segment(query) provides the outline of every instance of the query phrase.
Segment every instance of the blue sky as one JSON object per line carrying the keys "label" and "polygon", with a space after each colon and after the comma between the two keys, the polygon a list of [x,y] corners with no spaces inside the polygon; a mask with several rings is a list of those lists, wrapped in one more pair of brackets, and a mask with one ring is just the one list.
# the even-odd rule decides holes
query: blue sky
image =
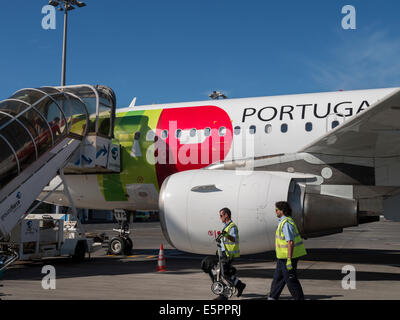
{"label": "blue sky", "polygon": [[[343,1],[300,0],[261,1],[215,0],[127,1],[85,0],[88,6],[71,12],[70,16],[67,69],[67,84],[87,83],[109,85],[117,94],[118,107],[126,107],[136,95],[138,105],[157,103],[206,100],[211,90],[221,90],[232,98],[298,93],[400,86],[400,0],[357,0]],[[44,30],[41,25],[44,16],[41,11],[47,0],[4,1],[0,14],[0,98],[4,99],[20,88],[60,84],[63,13],[57,13],[56,30]],[[344,30],[341,26],[343,15],[340,10],[346,3],[356,7],[357,30]]]}

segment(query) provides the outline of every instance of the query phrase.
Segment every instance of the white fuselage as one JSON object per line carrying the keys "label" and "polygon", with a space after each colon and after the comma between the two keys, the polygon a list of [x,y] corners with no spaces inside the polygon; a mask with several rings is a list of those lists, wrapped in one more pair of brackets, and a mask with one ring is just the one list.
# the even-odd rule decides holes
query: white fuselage
{"label": "white fuselage", "polygon": [[[229,115],[232,125],[233,146],[226,156],[225,161],[254,157],[265,157],[279,154],[294,153],[317,139],[338,125],[366,109],[395,90],[394,88],[378,89],[289,95],[251,98],[201,101],[143,106],[137,106],[130,108],[118,109],[118,114],[134,110],[134,111],[205,106],[211,105],[221,108]],[[123,208],[130,210],[158,210],[158,186],[149,191],[154,193],[152,199],[141,202],[140,199],[133,201],[106,201],[99,187],[97,175],[72,175],[67,177],[72,196],[76,206],[84,208],[105,209]],[[62,205],[69,205],[65,196],[60,193],[55,193],[48,201]],[[251,153],[236,152],[235,144],[243,148],[243,140],[247,150]]]}

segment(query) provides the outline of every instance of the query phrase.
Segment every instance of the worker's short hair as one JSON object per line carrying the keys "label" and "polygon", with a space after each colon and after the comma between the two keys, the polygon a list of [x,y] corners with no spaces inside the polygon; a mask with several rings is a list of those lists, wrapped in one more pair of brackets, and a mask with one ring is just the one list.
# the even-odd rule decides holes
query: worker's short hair
{"label": "worker's short hair", "polygon": [[291,216],[292,212],[292,210],[288,202],[284,201],[280,201],[275,203],[276,208],[282,211],[283,211],[284,215],[287,216]]}
{"label": "worker's short hair", "polygon": [[223,212],[223,213],[228,215],[229,218],[231,218],[231,212],[229,208],[223,208],[218,212]]}

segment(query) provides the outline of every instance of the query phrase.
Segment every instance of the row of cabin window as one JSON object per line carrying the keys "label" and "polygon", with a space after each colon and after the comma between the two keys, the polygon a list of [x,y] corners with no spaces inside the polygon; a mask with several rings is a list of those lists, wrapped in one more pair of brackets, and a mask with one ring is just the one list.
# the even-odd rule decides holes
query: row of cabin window
{"label": "row of cabin window", "polygon": [[[155,139],[155,135],[154,131],[150,130],[147,135],[146,138],[147,141],[152,141]],[[305,130],[308,132],[312,131],[313,125],[310,121],[305,124]],[[281,132],[285,134],[288,130],[288,126],[285,122],[281,126]],[[239,135],[241,131],[241,126],[235,126],[233,134],[235,135]],[[256,127],[257,126],[253,125],[249,127],[249,134],[256,134]],[[225,136],[226,132],[226,127],[220,127],[219,132],[219,136]],[[168,136],[168,130],[163,130],[161,133],[161,137],[164,141]],[[272,125],[268,124],[265,127],[265,133],[272,133]],[[211,136],[211,128],[205,128],[204,133],[205,137]],[[175,137],[179,139],[181,137],[182,131],[181,129],[177,129],[175,133]],[[197,129],[191,129],[189,133],[190,137],[195,137],[197,133]],[[332,122],[331,127],[333,129],[339,125],[339,121],[336,120]],[[135,140],[140,140],[140,134],[138,131],[135,135]]]}
{"label": "row of cabin window", "polygon": [[[305,130],[308,132],[312,131],[313,127],[313,125],[310,121],[305,124]],[[285,134],[288,130],[288,124],[284,123],[282,124],[281,125],[281,132]],[[272,131],[272,125],[268,124],[267,124],[264,129],[265,133],[270,134]],[[251,134],[255,134],[256,132],[256,127],[257,126],[253,125],[249,127],[249,133]],[[234,128],[234,135],[236,135],[240,134],[241,129],[242,128],[238,126]],[[333,129],[339,125],[339,121],[336,120],[332,122],[331,127]]]}

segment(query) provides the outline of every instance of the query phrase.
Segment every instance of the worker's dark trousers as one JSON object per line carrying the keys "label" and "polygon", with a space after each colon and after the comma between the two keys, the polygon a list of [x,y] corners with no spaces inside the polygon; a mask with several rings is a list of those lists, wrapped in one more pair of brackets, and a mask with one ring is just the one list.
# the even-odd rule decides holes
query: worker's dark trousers
{"label": "worker's dark trousers", "polygon": [[297,267],[298,259],[292,259],[292,263],[293,269],[290,271],[287,270],[286,265],[287,259],[278,259],[276,268],[269,296],[270,297],[276,300],[279,299],[281,293],[286,283],[292,296],[296,300],[304,300],[304,296],[302,288],[299,281],[297,277]]}

